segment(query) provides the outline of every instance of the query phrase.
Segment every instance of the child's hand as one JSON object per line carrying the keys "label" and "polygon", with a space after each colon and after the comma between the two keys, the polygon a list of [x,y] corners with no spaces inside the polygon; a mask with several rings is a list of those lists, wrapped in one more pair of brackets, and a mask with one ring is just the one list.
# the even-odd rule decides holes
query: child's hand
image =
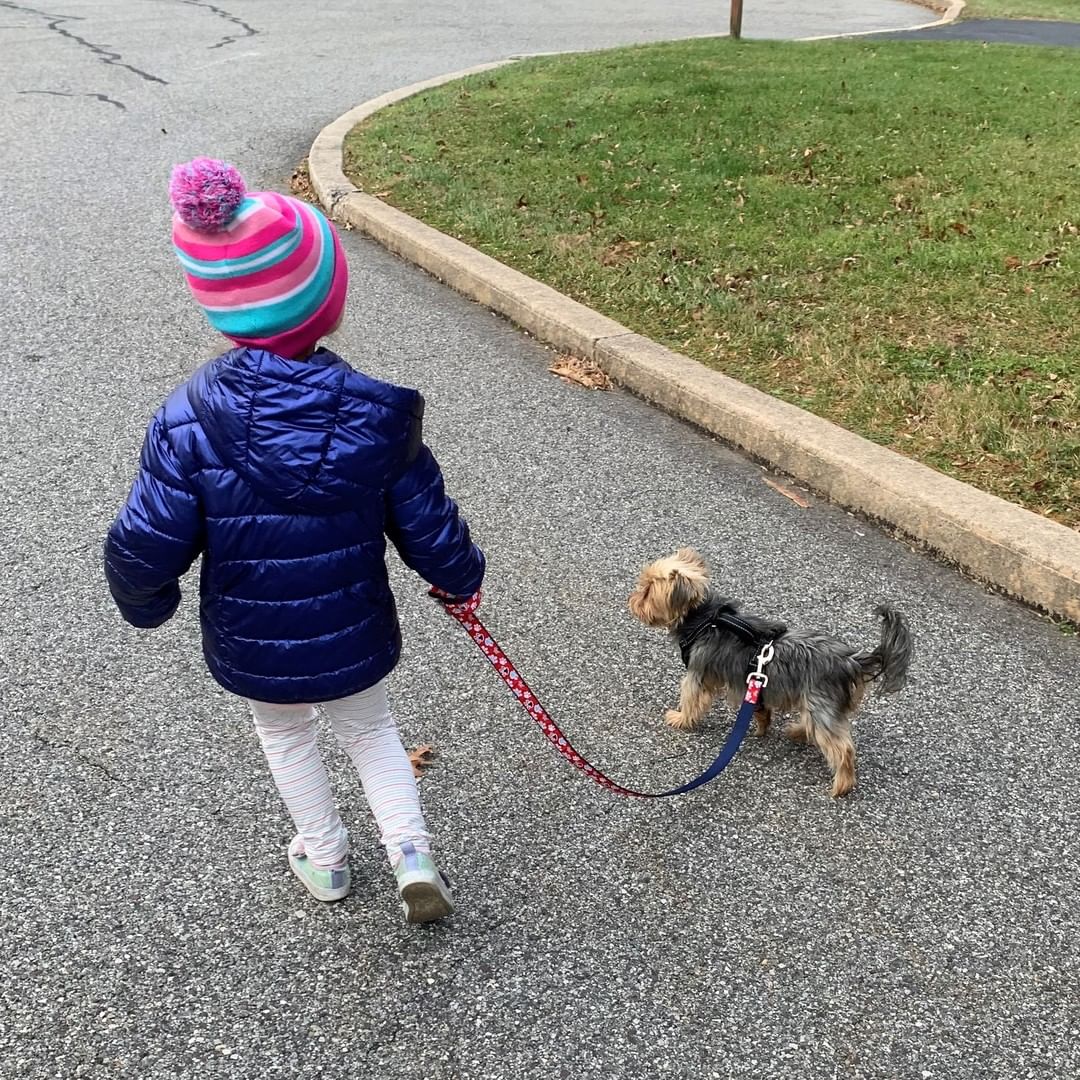
{"label": "child's hand", "polygon": [[469,597],[457,597],[436,587],[432,587],[429,591],[429,595],[449,607],[466,606],[474,612],[479,606],[482,599],[482,593],[479,589]]}

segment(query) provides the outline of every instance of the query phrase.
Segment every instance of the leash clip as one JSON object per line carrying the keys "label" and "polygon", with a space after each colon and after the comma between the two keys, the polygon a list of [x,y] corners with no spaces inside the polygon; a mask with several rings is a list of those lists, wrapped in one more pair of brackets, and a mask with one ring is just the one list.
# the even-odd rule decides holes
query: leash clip
{"label": "leash clip", "polygon": [[766,687],[769,681],[768,677],[764,672],[764,667],[774,658],[774,642],[768,641],[756,658],[757,668],[747,676],[747,685],[753,683],[762,688]]}

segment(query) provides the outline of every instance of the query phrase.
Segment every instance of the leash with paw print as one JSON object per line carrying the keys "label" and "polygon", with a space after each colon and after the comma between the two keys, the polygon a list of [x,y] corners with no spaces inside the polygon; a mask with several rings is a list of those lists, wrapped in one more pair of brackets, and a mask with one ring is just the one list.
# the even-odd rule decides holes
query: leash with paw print
{"label": "leash with paw print", "polygon": [[747,733],[762,692],[769,680],[763,670],[773,657],[773,642],[765,645],[758,656],[756,670],[747,675],[747,690],[731,730],[717,757],[705,771],[689,782],[673,789],[661,792],[643,792],[620,785],[594,766],[576,751],[476,614],[482,599],[479,592],[462,601],[434,588],[429,592],[464,629],[478,646],[522,707],[537,724],[550,743],[574,766],[599,785],[615,794],[635,798],[663,798],[687,793],[712,781],[732,760]]}

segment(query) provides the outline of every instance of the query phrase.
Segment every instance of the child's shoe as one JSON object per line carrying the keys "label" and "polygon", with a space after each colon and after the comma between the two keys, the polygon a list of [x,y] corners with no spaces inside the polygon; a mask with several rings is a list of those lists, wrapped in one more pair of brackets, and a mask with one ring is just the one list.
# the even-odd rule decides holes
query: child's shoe
{"label": "child's shoe", "polygon": [[445,876],[440,873],[429,854],[417,851],[411,842],[401,844],[401,856],[394,866],[394,871],[406,921],[410,923],[425,923],[435,921],[453,914],[454,907]]}
{"label": "child's shoe", "polygon": [[289,864],[295,875],[315,898],[327,902],[335,901],[345,898],[351,890],[351,875],[348,865],[326,869],[313,866],[305,853],[302,838],[297,834],[290,844],[288,851]]}

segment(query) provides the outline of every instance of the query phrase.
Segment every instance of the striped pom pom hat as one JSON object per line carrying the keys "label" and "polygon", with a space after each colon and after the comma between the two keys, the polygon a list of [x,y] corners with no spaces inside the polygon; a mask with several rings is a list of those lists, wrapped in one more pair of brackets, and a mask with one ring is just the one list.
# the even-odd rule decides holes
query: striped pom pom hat
{"label": "striped pom pom hat", "polygon": [[273,192],[248,192],[240,174],[231,165],[205,157],[175,167],[170,180],[170,196],[174,210],[173,243],[191,291],[215,329],[236,343],[264,349],[288,358],[305,355],[337,324],[344,308],[348,277],[347,266],[338,234],[320,211],[305,202]]}

